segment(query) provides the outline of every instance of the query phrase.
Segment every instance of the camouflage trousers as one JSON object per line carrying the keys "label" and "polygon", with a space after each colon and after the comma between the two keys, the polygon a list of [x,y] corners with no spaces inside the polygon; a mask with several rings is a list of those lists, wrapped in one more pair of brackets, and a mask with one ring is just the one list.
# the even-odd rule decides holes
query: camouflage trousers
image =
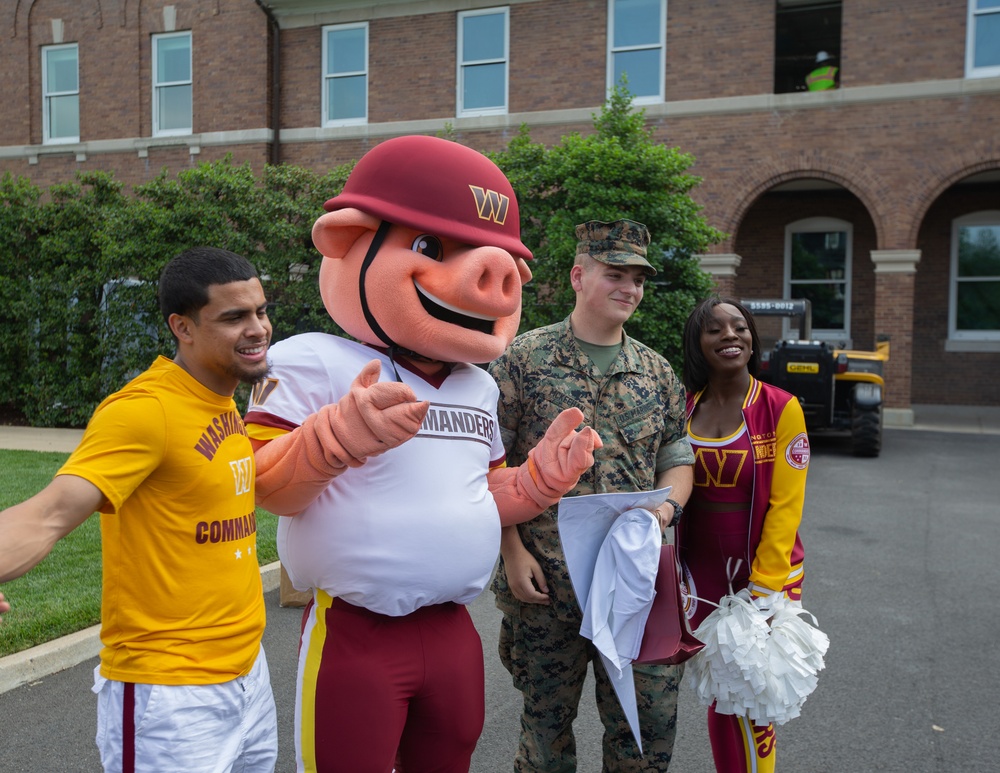
{"label": "camouflage trousers", "polygon": [[543,773],[571,773],[576,770],[576,743],[571,725],[576,717],[589,662],[594,661],[597,709],[603,725],[603,769],[606,773],[663,772],[668,770],[676,732],[677,693],[684,666],[633,666],[633,670],[644,755],[640,754],[610,681],[591,642],[579,635],[579,622],[559,620],[549,606],[522,604],[518,615],[504,614],[499,641],[499,658],[512,676],[514,685],[524,696],[519,744],[513,770]]}

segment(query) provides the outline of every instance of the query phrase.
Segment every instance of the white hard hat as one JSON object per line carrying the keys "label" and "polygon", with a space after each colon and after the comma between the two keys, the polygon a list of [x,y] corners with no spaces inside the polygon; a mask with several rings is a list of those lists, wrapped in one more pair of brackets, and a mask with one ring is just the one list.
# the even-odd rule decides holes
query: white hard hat
{"label": "white hard hat", "polygon": [[828,60],[832,57],[828,52],[824,51],[819,51],[816,56],[816,63],[818,64]]}

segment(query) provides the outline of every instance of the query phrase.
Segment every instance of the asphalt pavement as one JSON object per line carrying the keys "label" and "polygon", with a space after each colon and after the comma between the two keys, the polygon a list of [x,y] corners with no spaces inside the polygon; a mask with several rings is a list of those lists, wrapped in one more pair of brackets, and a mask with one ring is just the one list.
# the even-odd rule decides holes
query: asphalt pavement
{"label": "asphalt pavement", "polygon": [[[937,416],[933,425],[922,423],[919,410],[912,429],[885,429],[883,454],[874,460],[852,457],[847,437],[815,435],[802,532],[807,558],[804,604],[832,640],[826,666],[800,717],[778,728],[778,770],[808,773],[890,771],[904,773],[993,773],[1000,758],[1000,737],[995,700],[998,686],[996,648],[1000,629],[993,589],[1000,587],[1000,564],[992,552],[1000,542],[1000,513],[996,465],[1000,409]],[[90,772],[101,769],[93,737],[96,699],[90,691],[96,658],[84,646],[52,644],[49,649],[78,649],[83,662],[44,666],[44,654],[0,658],[0,771]],[[495,654],[499,616],[487,591],[469,607],[485,645],[487,719],[472,765],[473,773],[509,772],[517,739],[521,699]],[[264,639],[278,707],[280,747],[278,773],[294,772],[293,713],[296,648],[301,609],[279,607],[277,589],[267,591],[268,624]],[[689,685],[683,683],[673,773],[714,773],[704,723],[704,713]],[[591,679],[576,724],[580,773],[599,772],[601,728],[594,709]],[[265,570],[266,587],[277,587],[273,566]],[[29,681],[4,692],[3,681],[16,682],[28,673]]]}

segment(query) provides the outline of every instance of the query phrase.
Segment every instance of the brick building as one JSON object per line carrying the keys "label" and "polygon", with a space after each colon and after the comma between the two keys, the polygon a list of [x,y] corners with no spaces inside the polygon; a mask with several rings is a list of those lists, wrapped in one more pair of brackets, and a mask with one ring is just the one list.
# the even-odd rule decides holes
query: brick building
{"label": "brick building", "polygon": [[[995,0],[514,0],[504,3],[451,0],[18,0],[2,3],[0,49],[0,171],[27,176],[42,186],[71,179],[79,169],[107,169],[129,184],[231,153],[237,163],[285,162],[320,169],[358,157],[387,136],[453,130],[462,143],[482,149],[500,149],[524,122],[538,141],[555,142],[568,132],[588,132],[609,88],[624,70],[657,140],[694,155],[702,183],[692,192],[710,223],[729,235],[701,260],[722,289],[746,297],[806,296],[813,300],[817,336],[870,349],[878,335],[891,336],[887,399],[893,421],[906,423],[912,403],[1000,404],[1000,8]],[[833,65],[833,90],[807,91],[810,70]]]}

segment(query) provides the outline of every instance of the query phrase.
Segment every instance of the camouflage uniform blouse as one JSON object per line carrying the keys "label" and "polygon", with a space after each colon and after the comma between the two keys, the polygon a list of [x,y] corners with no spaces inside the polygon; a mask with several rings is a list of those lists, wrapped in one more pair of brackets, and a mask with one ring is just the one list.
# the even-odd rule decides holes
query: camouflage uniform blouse
{"label": "camouflage uniform blouse", "polygon": [[[584,422],[598,431],[605,446],[595,453],[595,465],[585,472],[568,496],[653,489],[656,475],[674,466],[694,464],[685,429],[685,399],[683,387],[666,360],[644,344],[625,336],[621,351],[604,376],[576,343],[568,318],[562,322],[519,335],[505,353],[488,367],[500,387],[498,417],[509,466],[521,465],[554,419],[563,409],[576,406],[584,412]],[[579,619],[581,614],[573,592],[558,535],[557,510],[554,505],[535,519],[518,526],[523,543],[539,562],[549,584],[554,611],[562,619]],[[499,609],[515,615],[520,604],[509,590],[502,560],[492,587]]]}

